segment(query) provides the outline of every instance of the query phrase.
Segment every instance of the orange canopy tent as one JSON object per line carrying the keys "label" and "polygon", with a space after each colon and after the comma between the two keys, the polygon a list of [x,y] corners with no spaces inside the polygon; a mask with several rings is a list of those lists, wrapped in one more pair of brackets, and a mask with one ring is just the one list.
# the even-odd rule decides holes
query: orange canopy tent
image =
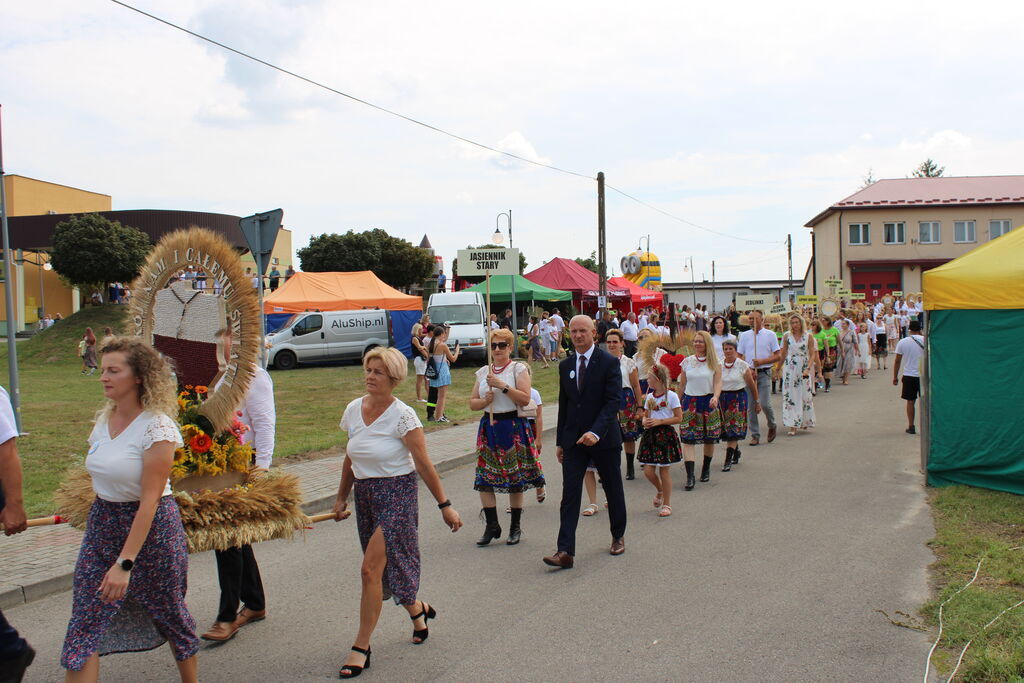
{"label": "orange canopy tent", "polygon": [[297,272],[278,289],[264,298],[264,314],[296,313],[311,310],[329,311],[340,310],[357,310],[367,308],[377,308],[388,310],[422,311],[423,298],[404,294],[384,283],[371,271],[356,271],[352,272]]}

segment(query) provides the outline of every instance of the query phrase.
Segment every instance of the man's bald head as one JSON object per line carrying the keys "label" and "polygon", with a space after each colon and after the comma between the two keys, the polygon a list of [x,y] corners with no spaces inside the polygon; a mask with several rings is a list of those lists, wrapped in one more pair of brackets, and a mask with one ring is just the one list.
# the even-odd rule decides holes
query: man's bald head
{"label": "man's bald head", "polygon": [[594,343],[596,336],[596,325],[594,320],[590,316],[582,315],[576,315],[570,320],[569,329],[570,336],[574,347],[578,353],[585,353]]}

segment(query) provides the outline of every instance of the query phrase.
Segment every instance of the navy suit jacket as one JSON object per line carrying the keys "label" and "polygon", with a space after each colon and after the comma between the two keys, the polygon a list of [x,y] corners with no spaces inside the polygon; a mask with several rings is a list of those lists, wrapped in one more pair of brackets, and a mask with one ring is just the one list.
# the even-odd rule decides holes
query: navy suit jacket
{"label": "navy suit jacket", "polygon": [[575,447],[578,439],[587,432],[594,432],[600,439],[593,449],[621,449],[622,442],[618,419],[622,393],[620,361],[600,348],[595,348],[586,370],[582,390],[578,388],[576,374],[578,360],[575,353],[559,363],[560,386],[556,444],[566,450]]}

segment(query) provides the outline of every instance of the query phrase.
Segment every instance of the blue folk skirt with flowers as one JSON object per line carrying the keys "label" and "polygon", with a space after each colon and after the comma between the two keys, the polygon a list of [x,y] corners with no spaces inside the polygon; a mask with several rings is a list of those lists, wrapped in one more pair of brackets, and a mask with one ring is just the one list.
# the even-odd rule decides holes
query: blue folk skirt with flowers
{"label": "blue folk skirt with flowers", "polygon": [[720,395],[721,429],[721,441],[738,441],[746,438],[748,425],[747,418],[748,401],[746,389],[735,391],[722,391]]}
{"label": "blue folk skirt with flowers", "polygon": [[104,577],[118,559],[139,506],[138,502],[115,503],[96,498],[90,511],[74,573],[72,614],[61,654],[61,667],[75,671],[81,670],[91,655],[151,650],[169,641],[175,660],[181,661],[194,656],[199,651],[199,641],[195,633],[195,623],[186,606],[188,559],[187,541],[178,506],[170,495],[159,501],[149,534],[136,558],[125,597],[112,603],[101,602],[99,589]]}
{"label": "blue folk skirt with flowers", "polygon": [[495,420],[492,426],[489,413],[484,412],[479,424],[477,442],[478,459],[474,484],[474,489],[478,491],[500,493],[518,493],[533,488],[545,487],[545,481],[537,455],[533,430],[528,418],[519,417],[515,412],[495,413]]}
{"label": "blue folk skirt with flowers", "polygon": [[392,598],[396,604],[412,605],[416,603],[420,580],[421,558],[418,543],[418,480],[415,471],[405,475],[392,477],[357,479],[354,485],[354,497],[359,538],[364,552],[375,531],[380,527],[384,540],[387,561],[382,579],[384,599]]}
{"label": "blue folk skirt with flowers", "polygon": [[721,413],[717,407],[712,411],[710,404],[713,394],[694,396],[684,394],[682,401],[683,418],[680,427],[680,437],[684,444],[710,444],[719,443],[721,436]]}
{"label": "blue folk skirt with flowers", "polygon": [[637,402],[634,393],[631,388],[627,387],[622,389],[622,395],[618,417],[621,435],[624,441],[634,441],[639,438],[643,431],[642,423],[643,411]]}

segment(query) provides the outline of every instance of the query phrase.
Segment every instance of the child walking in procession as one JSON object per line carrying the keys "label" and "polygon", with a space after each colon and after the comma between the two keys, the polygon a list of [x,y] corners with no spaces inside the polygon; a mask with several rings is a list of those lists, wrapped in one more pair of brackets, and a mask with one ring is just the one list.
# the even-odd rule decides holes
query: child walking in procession
{"label": "child walking in procession", "polygon": [[682,461],[681,443],[675,426],[682,422],[682,411],[679,397],[675,392],[669,391],[669,370],[663,364],[655,363],[648,375],[649,392],[644,399],[644,417],[642,422],[644,430],[637,455],[646,477],[657,490],[652,504],[659,509],[659,516],[666,517],[672,515],[671,500],[671,465]]}

